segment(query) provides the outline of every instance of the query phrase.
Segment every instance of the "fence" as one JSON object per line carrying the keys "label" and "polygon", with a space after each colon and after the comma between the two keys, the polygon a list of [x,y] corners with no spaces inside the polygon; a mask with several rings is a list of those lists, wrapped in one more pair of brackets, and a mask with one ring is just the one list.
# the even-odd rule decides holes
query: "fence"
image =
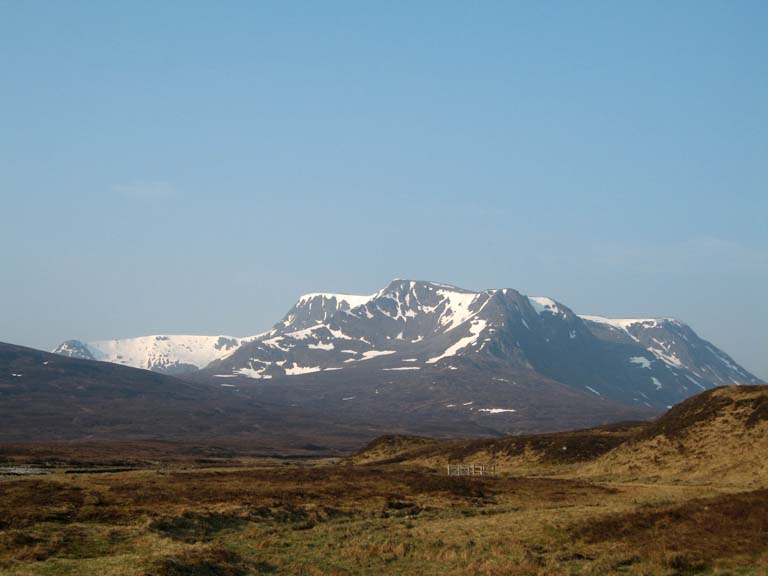
{"label": "fence", "polygon": [[447,476],[496,476],[496,464],[449,464],[446,465]]}

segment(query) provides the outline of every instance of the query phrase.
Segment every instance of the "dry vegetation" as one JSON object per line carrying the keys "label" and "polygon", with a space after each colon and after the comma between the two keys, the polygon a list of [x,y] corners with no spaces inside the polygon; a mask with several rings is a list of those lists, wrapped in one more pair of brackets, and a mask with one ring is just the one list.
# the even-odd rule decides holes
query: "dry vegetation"
{"label": "dry vegetation", "polygon": [[768,386],[746,386],[720,388],[701,394],[675,407],[659,420],[641,431],[637,437],[583,467],[579,473],[584,476],[609,479],[640,479],[648,481],[683,481],[705,483],[731,484],[739,486],[763,487],[768,485]]}
{"label": "dry vegetation", "polygon": [[578,431],[522,436],[514,436],[501,439],[459,440],[439,442],[415,436],[386,436],[375,440],[346,460],[354,464],[395,464],[399,463],[416,464],[432,467],[440,467],[450,462],[474,461],[495,463],[499,470],[512,473],[544,473],[550,475],[557,471],[569,470],[609,452],[635,436],[645,425],[638,423],[626,423]]}
{"label": "dry vegetation", "polygon": [[768,566],[768,499],[765,491],[737,493],[712,487],[618,484],[611,485],[559,478],[504,477],[492,478],[445,477],[430,470],[388,466],[286,465],[224,469],[151,470],[98,474],[54,474],[41,478],[8,479],[0,483],[0,570],[4,574],[190,575],[415,573],[546,574],[686,574],[753,566],[755,575]]}
{"label": "dry vegetation", "polygon": [[[129,464],[138,469],[119,471],[91,468],[89,473],[68,473],[62,462],[46,476],[0,479],[0,573],[12,575],[241,576],[252,574],[465,574],[606,575],[768,574],[768,489],[768,479],[759,454],[750,453],[765,437],[765,389],[718,391],[686,404],[652,426],[627,425],[569,433],[473,442],[438,442],[416,437],[383,437],[345,462],[229,459],[218,451],[170,461],[120,457],[119,450],[85,451],[77,466]],[[434,464],[450,459],[476,460],[481,457],[504,463],[506,473],[494,478],[447,477]],[[607,466],[621,464],[633,450],[650,472],[636,475],[621,466],[609,474]],[[677,458],[665,455],[655,460],[645,452],[663,441],[677,446]],[[740,456],[753,467],[740,466],[738,473],[723,474],[723,466],[739,460]],[[676,476],[687,457],[690,474]],[[718,435],[729,454],[716,447],[712,436]],[[42,449],[34,452],[36,459],[50,453]],[[731,449],[740,442],[744,447],[740,453]]]}
{"label": "dry vegetation", "polygon": [[348,459],[351,463],[416,464],[433,467],[443,466],[448,462],[463,461],[494,462],[501,472],[588,478],[592,480],[619,481],[713,483],[755,488],[768,486],[768,394],[768,385],[715,388],[676,406],[655,422],[619,424],[586,430],[495,439],[430,442],[418,437],[387,437],[379,439]]}

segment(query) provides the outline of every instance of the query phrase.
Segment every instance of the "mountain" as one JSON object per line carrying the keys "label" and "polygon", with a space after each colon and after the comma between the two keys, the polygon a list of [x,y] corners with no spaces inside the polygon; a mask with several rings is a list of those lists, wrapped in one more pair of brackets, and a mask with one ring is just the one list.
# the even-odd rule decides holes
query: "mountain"
{"label": "mountain", "polygon": [[396,280],[378,292],[363,296],[318,292],[303,296],[271,330],[253,337],[159,336],[96,343],[65,342],[57,352],[172,373],[200,384],[236,387],[263,403],[289,407],[340,423],[406,433],[428,433],[442,437],[516,434],[601,425],[619,420],[648,418],[702,390],[729,384],[752,384],[760,382],[712,344],[701,339],[686,324],[674,319],[615,319],[579,315],[552,298],[528,296],[509,288],[476,292],[436,282]]}
{"label": "mountain", "polygon": [[215,360],[228,354],[250,339],[224,336],[157,335],[141,337],[90,342],[86,343],[78,340],[67,340],[52,351],[54,353],[75,358],[109,362],[137,368],[141,368],[166,374],[180,374],[195,371],[206,366]]}
{"label": "mountain", "polygon": [[[263,336],[245,343],[231,353],[212,362],[204,371],[213,377],[267,380],[339,371],[385,375],[388,380],[418,373],[444,376],[452,371],[479,373],[489,379],[509,373],[517,374],[517,380],[530,380],[534,374],[566,385],[575,390],[622,403],[663,409],[699,391],[726,384],[752,384],[760,382],[712,344],[699,338],[685,323],[672,319],[615,320],[593,316],[579,316],[561,303],[546,297],[528,297],[512,289],[472,291],[433,282],[397,280],[374,295],[356,297],[326,294],[303,296],[281,322]],[[506,406],[490,406],[485,409],[501,412]],[[514,406],[514,397],[500,396],[498,400],[510,400]]]}

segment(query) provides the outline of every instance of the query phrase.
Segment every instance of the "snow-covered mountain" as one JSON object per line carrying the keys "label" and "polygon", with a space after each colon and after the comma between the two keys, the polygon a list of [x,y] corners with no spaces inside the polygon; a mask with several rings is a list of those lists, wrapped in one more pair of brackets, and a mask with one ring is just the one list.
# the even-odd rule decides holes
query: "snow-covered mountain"
{"label": "snow-covered mountain", "polygon": [[76,358],[103,361],[170,374],[181,374],[195,371],[205,367],[212,362],[231,353],[249,339],[225,336],[165,335],[153,335],[141,337],[90,342],[86,343],[78,340],[68,340],[53,350],[54,353]]}
{"label": "snow-covered mountain", "polygon": [[218,377],[245,376],[252,379],[274,379],[320,372],[359,369],[389,373],[450,371],[472,368],[491,373],[509,370],[533,372],[583,391],[622,402],[663,408],[699,391],[720,385],[758,383],[757,379],[709,342],[702,340],[684,323],[671,319],[642,319],[620,320],[575,315],[566,305],[545,297],[528,297],[511,288],[474,292],[438,283],[398,280],[372,296],[313,295],[302,298],[281,323],[263,337],[245,344],[229,355],[212,363],[205,371]]}
{"label": "snow-covered mountain", "polygon": [[[520,386],[535,383],[543,392],[543,381],[560,384],[591,399],[660,410],[700,391],[724,384],[752,384],[760,381],[714,345],[699,338],[690,327],[674,319],[616,319],[577,315],[565,305],[550,298],[527,296],[513,289],[498,289],[475,292],[436,282],[396,280],[377,293],[367,296],[319,293],[302,296],[284,318],[269,331],[251,338],[166,336],[88,343],[67,341],[55,351],[69,355],[106,360],[154,370],[179,372],[204,368],[195,378],[208,378],[217,382],[268,383],[311,381],[319,384],[354,380],[375,387],[378,382],[422,382],[414,386],[444,387],[438,395],[445,406],[462,399],[447,392],[453,382],[486,382],[482,390],[490,402],[513,404],[515,395],[508,382]],[[495,414],[512,413],[513,409],[492,405]]]}

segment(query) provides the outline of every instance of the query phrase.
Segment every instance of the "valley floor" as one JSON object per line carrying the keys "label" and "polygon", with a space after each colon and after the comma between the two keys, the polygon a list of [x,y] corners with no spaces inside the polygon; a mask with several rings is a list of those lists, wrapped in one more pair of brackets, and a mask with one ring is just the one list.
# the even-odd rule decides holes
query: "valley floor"
{"label": "valley floor", "polygon": [[61,466],[43,476],[0,476],[0,573],[9,575],[236,576],[251,574],[535,574],[539,575],[672,574],[768,574],[768,491],[732,485],[701,485],[674,483],[593,482],[559,473],[555,476],[448,477],[442,468],[352,465],[335,461],[234,460],[160,463],[136,469]]}

